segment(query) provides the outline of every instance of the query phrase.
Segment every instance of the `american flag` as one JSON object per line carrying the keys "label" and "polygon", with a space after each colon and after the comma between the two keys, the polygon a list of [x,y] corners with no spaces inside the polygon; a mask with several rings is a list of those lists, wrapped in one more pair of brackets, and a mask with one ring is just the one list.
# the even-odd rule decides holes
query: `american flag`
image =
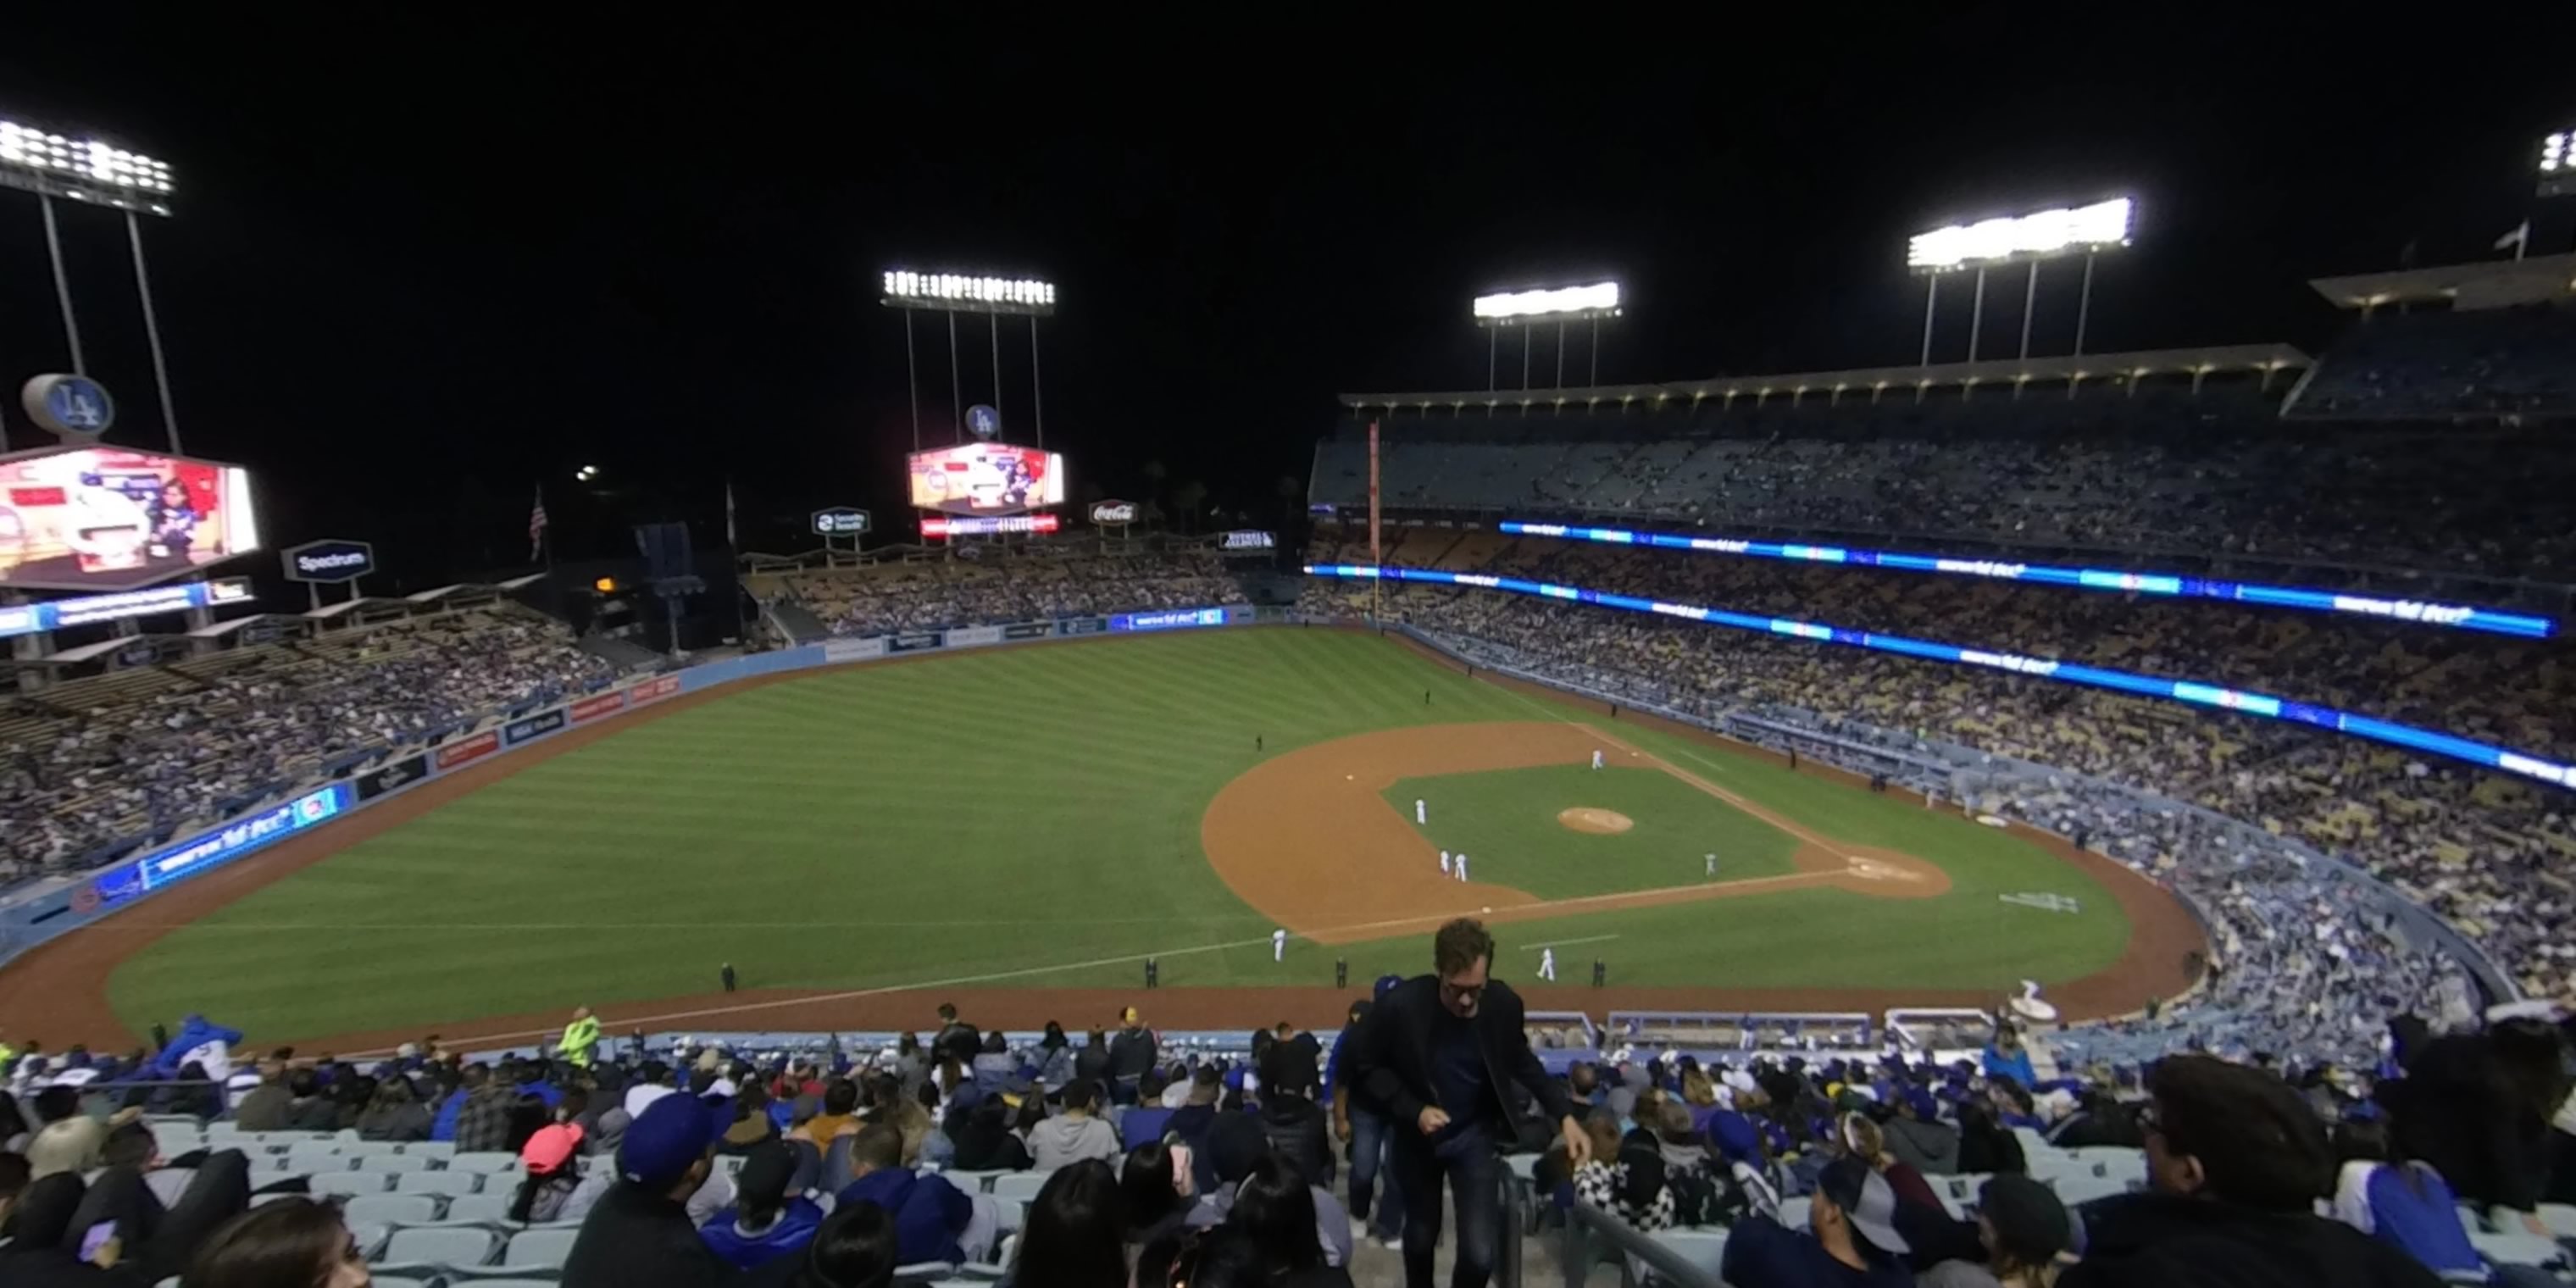
{"label": "american flag", "polygon": [[531,541],[531,562],[535,561],[543,554],[543,535],[548,525],[548,521],[542,495],[542,486],[538,485],[535,494],[535,498],[529,518],[528,534]]}

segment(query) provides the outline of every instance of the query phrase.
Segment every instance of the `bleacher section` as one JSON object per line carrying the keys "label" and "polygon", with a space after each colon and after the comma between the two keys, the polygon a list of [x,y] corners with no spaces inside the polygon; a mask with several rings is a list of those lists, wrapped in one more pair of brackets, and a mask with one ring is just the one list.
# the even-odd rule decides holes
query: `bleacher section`
{"label": "bleacher section", "polygon": [[[2217,563],[2301,566],[2291,582],[2393,585],[2421,595],[2426,573],[2489,583],[2544,582],[2562,599],[2576,576],[2576,467],[2549,430],[2511,425],[2408,427],[2284,423],[2273,390],[2241,378],[2182,385],[2017,397],[2007,388],[1910,396],[1704,401],[1671,398],[1625,405],[1410,411],[1381,423],[1382,507],[1397,516],[1577,516],[1695,526],[1730,535],[1828,537],[1941,552],[2076,550],[2197,570]],[[1367,459],[1361,422],[1350,420],[1317,447],[1309,499],[1351,517],[1366,513]]]}
{"label": "bleacher section", "polygon": [[862,636],[1161,609],[1249,603],[1245,589],[1223,570],[1219,556],[1207,547],[1149,547],[1103,553],[1094,541],[987,552],[972,558],[929,554],[866,564],[780,574],[772,604],[797,608],[836,635]]}
{"label": "bleacher section", "polygon": [[621,668],[575,646],[562,626],[508,605],[431,612],[330,630],[306,639],[227,650],[168,664],[135,666],[57,684],[16,705],[0,727],[1,885],[45,872],[88,868],[136,844],[252,807],[353,763],[435,740],[517,708],[609,684]]}

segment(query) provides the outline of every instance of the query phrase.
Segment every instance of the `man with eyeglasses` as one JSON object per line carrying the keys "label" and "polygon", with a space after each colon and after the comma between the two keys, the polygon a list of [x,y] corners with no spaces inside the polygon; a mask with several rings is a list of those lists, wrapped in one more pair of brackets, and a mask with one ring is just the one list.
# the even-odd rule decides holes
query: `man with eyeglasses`
{"label": "man with eyeglasses", "polygon": [[1433,1260],[1443,1220],[1441,1185],[1446,1177],[1460,1225],[1452,1288],[1484,1288],[1491,1275],[1503,1226],[1498,1150],[1516,1138],[1514,1083],[1524,1090],[1564,1140],[1572,1167],[1589,1160],[1590,1146],[1564,1086],[1547,1074],[1528,1045],[1523,1002],[1508,986],[1489,979],[1494,941],[1479,921],[1463,917],[1440,927],[1434,941],[1435,974],[1409,979],[1383,995],[1355,1033],[1350,1056],[1354,1091],[1363,1105],[1395,1123],[1390,1169],[1405,1206],[1403,1251],[1407,1288],[1432,1288]]}
{"label": "man with eyeglasses", "polygon": [[2147,1076],[2151,1103],[2140,1116],[2150,1193],[2117,1196],[2086,1205],[2086,1257],[2063,1273],[2057,1288],[2431,1288],[2443,1281],[2396,1246],[2315,1214],[2315,1202],[2333,1191],[2337,1166],[2325,1127],[2300,1094],[2272,1073],[2202,1055],[2176,1055],[2157,1062]]}

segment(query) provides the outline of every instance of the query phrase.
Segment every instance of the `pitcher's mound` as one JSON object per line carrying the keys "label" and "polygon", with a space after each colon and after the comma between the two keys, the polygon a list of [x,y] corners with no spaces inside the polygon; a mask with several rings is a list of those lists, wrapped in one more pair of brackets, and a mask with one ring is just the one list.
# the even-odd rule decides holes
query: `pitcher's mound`
{"label": "pitcher's mound", "polygon": [[1623,814],[1610,810],[1587,807],[1576,807],[1561,811],[1556,820],[1566,828],[1579,832],[1595,834],[1616,834],[1626,832],[1634,826],[1633,820]]}

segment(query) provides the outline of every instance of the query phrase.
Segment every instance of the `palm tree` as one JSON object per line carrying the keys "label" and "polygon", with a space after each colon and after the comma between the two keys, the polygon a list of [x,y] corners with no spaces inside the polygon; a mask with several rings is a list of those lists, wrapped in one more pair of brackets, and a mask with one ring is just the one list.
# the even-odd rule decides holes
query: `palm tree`
{"label": "palm tree", "polygon": [[1181,482],[1172,491],[1173,509],[1188,519],[1184,532],[1195,531],[1198,508],[1205,502],[1209,487],[1202,481],[1194,478]]}

